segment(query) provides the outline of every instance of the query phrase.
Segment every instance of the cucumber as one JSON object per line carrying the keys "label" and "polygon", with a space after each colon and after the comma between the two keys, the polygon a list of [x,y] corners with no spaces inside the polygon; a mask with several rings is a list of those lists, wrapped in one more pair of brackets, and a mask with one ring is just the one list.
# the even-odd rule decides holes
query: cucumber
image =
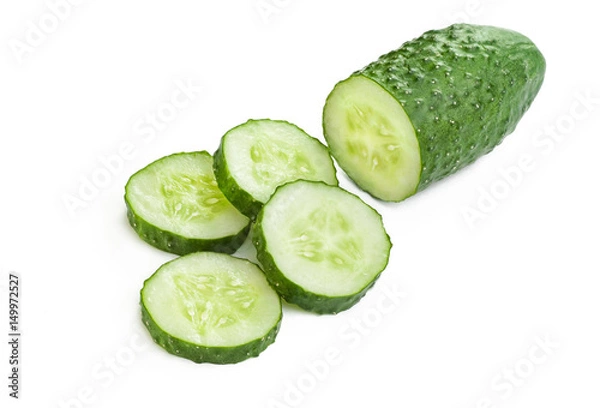
{"label": "cucumber", "polygon": [[387,265],[392,244],[384,228],[381,216],[358,197],[338,187],[319,182],[299,180],[280,186],[259,213],[252,232],[253,242],[257,250],[257,256],[270,283],[285,300],[307,310],[319,313],[335,313],[348,309],[359,301],[373,284]]}
{"label": "cucumber", "polygon": [[332,185],[337,185],[336,171],[327,147],[298,127],[286,121],[263,119],[261,120],[251,120],[228,131],[222,138],[219,147],[214,156],[214,168],[218,184],[223,193],[240,212],[253,219],[272,194],[277,186],[299,179],[322,181]]}
{"label": "cucumber", "polygon": [[274,342],[279,329],[282,315],[281,299],[269,285],[258,265],[226,254],[209,252],[197,252],[180,257],[161,266],[144,284],[141,293],[142,320],[155,342],[170,353],[200,363],[205,362],[219,364],[236,363],[258,355]]}
{"label": "cucumber", "polygon": [[228,201],[218,188],[212,168],[213,160],[210,154],[205,151],[186,153],[178,153],[159,159],[131,176],[125,188],[125,199],[129,223],[143,240],[162,250],[181,255],[197,251],[212,251],[233,253],[242,245],[250,229],[250,220],[239,212]]}
{"label": "cucumber", "polygon": [[385,55],[337,84],[327,98],[323,112],[324,135],[332,154],[340,166],[358,186],[375,197],[387,201],[400,201],[464,167],[490,151],[512,132],[533,101],[543,82],[546,64],[543,55],[528,38],[516,32],[496,27],[464,24],[456,24],[444,29],[429,31]]}

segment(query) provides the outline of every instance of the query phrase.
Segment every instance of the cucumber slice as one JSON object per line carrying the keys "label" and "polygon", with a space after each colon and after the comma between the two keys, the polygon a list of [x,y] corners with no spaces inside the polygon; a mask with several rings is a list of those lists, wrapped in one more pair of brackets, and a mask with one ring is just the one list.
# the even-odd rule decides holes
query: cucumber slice
{"label": "cucumber slice", "polygon": [[218,364],[236,363],[258,355],[274,342],[279,329],[282,315],[281,299],[270,286],[258,266],[248,261],[225,254],[209,252],[198,252],[178,258],[163,265],[149,278],[145,281],[141,293],[142,320],[155,342],[170,353],[199,363],[206,362]]}
{"label": "cucumber slice", "polygon": [[264,119],[249,121],[232,129],[225,134],[215,155],[214,166],[216,178],[220,188],[232,204],[241,212],[247,216],[254,219],[261,208],[268,200],[277,186],[299,179],[321,181],[331,185],[337,185],[336,171],[327,147],[295,125],[285,121]]}
{"label": "cucumber slice", "polygon": [[335,313],[348,309],[359,301],[373,284],[387,265],[392,244],[384,228],[381,216],[358,197],[336,186],[331,186],[324,183],[300,180],[279,187],[261,211],[253,228],[253,242],[257,250],[257,256],[269,281],[286,301],[296,304],[305,309],[320,313]]}
{"label": "cucumber slice", "polygon": [[334,157],[340,166],[357,185],[375,197],[388,201],[400,201],[470,164],[496,147],[516,126],[533,101],[543,83],[546,65],[544,57],[532,41],[520,33],[496,27],[465,24],[455,24],[440,30],[432,30],[386,54],[336,85],[326,100],[323,115],[324,135]]}
{"label": "cucumber slice", "polygon": [[162,250],[181,255],[197,251],[212,251],[233,253],[242,245],[250,229],[249,219],[240,213],[225,197],[218,188],[212,168],[213,160],[209,153],[203,152],[180,153],[171,155],[158,160],[131,176],[125,188],[125,199],[129,223],[143,240]]}

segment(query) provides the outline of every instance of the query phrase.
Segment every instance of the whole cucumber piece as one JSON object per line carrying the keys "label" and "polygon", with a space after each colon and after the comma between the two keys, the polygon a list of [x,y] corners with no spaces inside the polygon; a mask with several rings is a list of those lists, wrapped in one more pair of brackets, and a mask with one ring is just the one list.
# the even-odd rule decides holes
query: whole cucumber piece
{"label": "whole cucumber piece", "polygon": [[512,132],[533,101],[543,82],[546,64],[542,54],[530,39],[517,32],[497,27],[466,24],[455,24],[443,29],[430,31],[392,51],[337,84],[328,97],[323,111],[323,125],[325,138],[337,163],[358,186],[373,196],[386,201],[400,201],[464,167],[490,151]]}

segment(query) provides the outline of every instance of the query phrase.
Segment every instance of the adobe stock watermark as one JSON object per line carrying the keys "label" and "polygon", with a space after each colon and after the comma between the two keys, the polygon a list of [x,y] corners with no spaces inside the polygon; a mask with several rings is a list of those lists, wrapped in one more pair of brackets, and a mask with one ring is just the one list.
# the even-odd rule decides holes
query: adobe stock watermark
{"label": "adobe stock watermark", "polygon": [[203,88],[190,79],[183,80],[177,79],[168,99],[160,103],[152,110],[147,112],[135,120],[132,126],[131,133],[137,138],[125,140],[115,148],[114,153],[97,157],[97,166],[86,174],[80,175],[76,189],[72,192],[62,194],[62,202],[70,216],[74,217],[77,213],[88,208],[91,204],[103,191],[111,186],[114,179],[122,173],[127,162],[133,160],[141,147],[150,143],[156,139],[159,134],[166,131],[170,124],[175,121],[182,111],[188,108],[198,98]]}
{"label": "adobe stock watermark", "polygon": [[304,362],[301,371],[294,379],[286,380],[283,385],[283,391],[279,397],[268,399],[266,408],[288,408],[300,406],[306,397],[317,389],[326,381],[335,367],[342,365],[349,352],[361,346],[366,338],[381,324],[385,317],[396,311],[406,297],[406,293],[396,286],[382,288],[373,306],[365,310],[360,317],[350,317],[340,326],[335,341],[325,347],[320,355],[315,358]]}
{"label": "adobe stock watermark", "polygon": [[484,4],[487,1],[481,0],[466,0],[461,9],[455,11],[448,15],[445,19],[445,24],[462,23],[473,23],[483,14],[484,8]]}
{"label": "adobe stock watermark", "polygon": [[136,329],[130,337],[125,343],[109,354],[105,355],[92,365],[90,372],[88,381],[84,384],[74,391],[74,395],[61,398],[55,405],[56,408],[83,408],[92,406],[99,402],[101,398],[101,393],[115,383],[117,379],[127,373],[135,362],[148,348],[148,343],[143,341],[141,333]]}
{"label": "adobe stock watermark", "polygon": [[529,382],[536,372],[554,356],[561,345],[555,338],[546,335],[544,336],[537,336],[534,341],[520,358],[504,367],[500,372],[491,379],[490,388],[490,392],[486,395],[475,402],[474,408],[497,408],[514,396],[517,392]]}
{"label": "adobe stock watermark", "polygon": [[36,19],[28,21],[25,29],[22,35],[18,38],[10,38],[7,43],[13,54],[17,62],[21,64],[36,51],[35,50],[45,43],[52,34],[56,32],[63,23],[70,18],[75,7],[79,6],[86,0],[45,0],[45,9]]}
{"label": "adobe stock watermark", "polygon": [[274,16],[280,15],[283,11],[289,7],[293,0],[258,0],[255,4],[255,9],[261,18],[264,24],[269,24]]}
{"label": "adobe stock watermark", "polygon": [[463,219],[470,228],[475,228],[478,223],[488,218],[500,205],[504,201],[510,197],[512,193],[522,185],[526,176],[535,170],[538,166],[539,156],[548,156],[569,136],[573,134],[580,122],[588,119],[591,115],[600,105],[600,97],[594,96],[591,90],[576,93],[567,111],[563,114],[559,115],[553,123],[546,125],[531,135],[531,144],[534,149],[532,153],[522,153],[512,165],[497,170],[497,177],[486,186],[478,186],[477,191],[477,198],[473,204],[461,207],[460,212]]}

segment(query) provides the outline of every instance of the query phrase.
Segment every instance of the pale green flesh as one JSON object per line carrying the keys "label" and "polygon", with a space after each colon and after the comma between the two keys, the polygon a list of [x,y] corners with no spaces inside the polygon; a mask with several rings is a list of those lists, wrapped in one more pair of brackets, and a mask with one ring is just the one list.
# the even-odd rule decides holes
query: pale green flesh
{"label": "pale green flesh", "polygon": [[256,294],[251,288],[242,286],[239,280],[227,273],[211,274],[198,273],[190,276],[181,274],[172,276],[178,298],[180,309],[197,333],[204,336],[211,330],[230,326],[242,319],[248,318],[252,312],[255,301]]}
{"label": "pale green flesh", "polygon": [[344,170],[360,187],[374,196],[387,201],[399,201],[415,192],[420,180],[421,166],[419,145],[414,128],[400,103],[377,83],[363,76],[353,76],[337,85],[328,98],[324,111],[324,124],[325,136],[333,155]]}
{"label": "pale green flesh", "polygon": [[277,186],[299,179],[319,181],[323,181],[329,184],[337,184],[334,167],[326,147],[295,126],[287,122],[270,120],[252,120],[229,131],[224,141],[224,149],[227,165],[230,173],[240,187],[258,201],[265,204]]}
{"label": "pale green flesh", "polygon": [[339,188],[317,183],[295,183],[282,188],[287,189],[293,186],[293,193],[287,194],[277,192],[265,207],[261,226],[267,241],[267,247],[277,266],[284,276],[302,288],[313,293],[328,296],[342,296],[355,294],[368,285],[385,266],[391,245],[378,214],[356,197]]}
{"label": "pale green flesh", "polygon": [[273,289],[269,286],[262,272],[257,266],[249,262],[223,254],[202,252],[188,255],[166,264],[145,284],[142,294],[144,305],[158,326],[170,335],[195,344],[210,347],[229,347],[238,346],[263,337],[276,325],[280,317],[281,309],[280,299]]}
{"label": "pale green flesh", "polygon": [[219,189],[212,170],[212,157],[207,154],[188,153],[169,156],[153,163],[133,176],[127,187],[126,198],[138,216],[156,227],[190,238],[210,239],[238,234],[250,222],[225,197]]}

